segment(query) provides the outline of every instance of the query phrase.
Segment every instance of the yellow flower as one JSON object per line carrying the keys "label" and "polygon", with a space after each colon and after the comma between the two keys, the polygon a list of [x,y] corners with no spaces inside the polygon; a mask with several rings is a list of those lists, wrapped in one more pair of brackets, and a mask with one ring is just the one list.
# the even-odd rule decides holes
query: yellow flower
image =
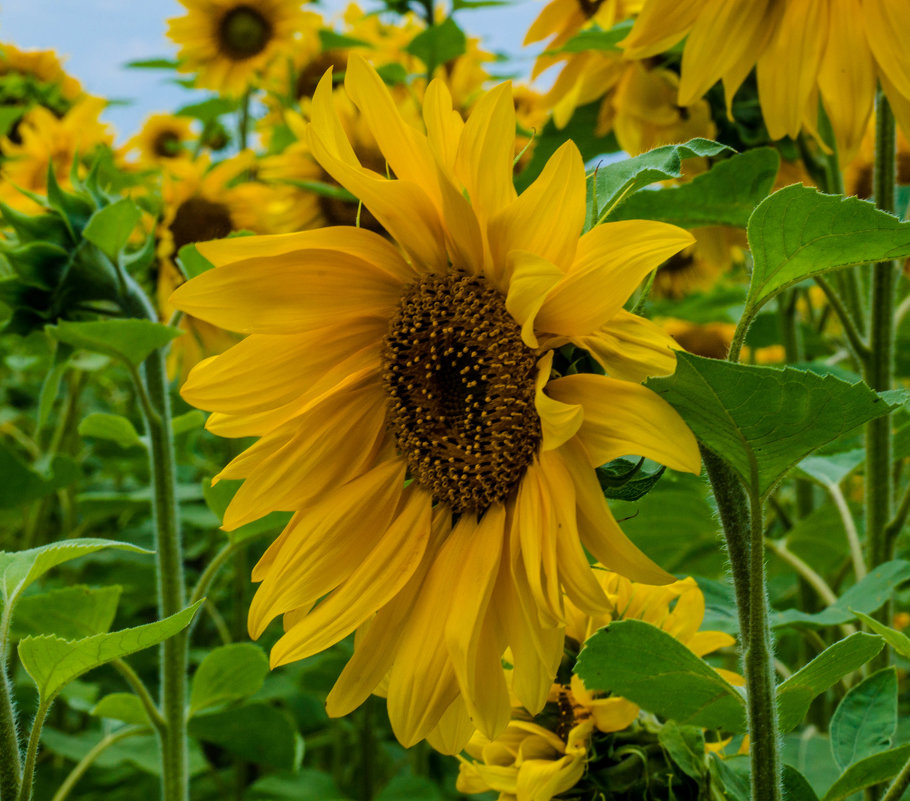
{"label": "yellow flower", "polygon": [[[511,703],[499,659],[511,647],[518,695],[530,710],[543,706],[562,653],[564,594],[592,613],[609,607],[581,546],[614,569],[647,582],[672,580],[621,533],[603,498],[592,467],[631,451],[691,473],[700,469],[696,442],[684,422],[663,400],[634,381],[675,367],[671,342],[656,326],[624,311],[621,305],[650,270],[691,241],[690,234],[667,224],[638,221],[601,225],[579,239],[585,216],[585,170],[571,141],[556,152],[535,183],[518,198],[514,189],[515,111],[508,83],[480,98],[466,123],[452,108],[450,94],[441,81],[429,85],[423,109],[426,134],[404,121],[383,81],[361,57],[351,56],[344,86],[368,123],[394,178],[361,165],[335,112],[330,73],[315,92],[308,145],[323,169],[363,202],[398,245],[364,228],[335,227],[281,236],[241,238],[198,246],[217,267],[181,286],[171,300],[185,312],[250,336],[225,354],[198,365],[181,391],[190,403],[211,410],[209,429],[230,436],[260,436],[259,441],[227,466],[218,477],[246,479],[224,516],[229,530],[280,508],[297,513],[253,571],[260,585],[250,609],[249,632],[257,638],[276,615],[284,615],[285,633],[270,652],[273,667],[316,654],[357,630],[356,651],[327,699],[330,715],[346,714],[376,690],[386,694],[393,730],[409,746],[440,724],[457,752],[476,728],[493,738],[508,725]],[[570,341],[591,351],[611,375],[552,376],[554,349]]]}
{"label": "yellow flower", "polygon": [[295,34],[302,25],[301,0],[259,0],[254,3],[237,0],[180,0],[188,14],[168,20],[168,35],[179,47],[180,71],[197,73],[197,86],[213,89],[228,95],[239,96],[254,83],[277,53],[292,46]]}
{"label": "yellow flower", "polygon": [[672,257],[660,267],[655,278],[653,290],[656,297],[679,298],[698,290],[706,289],[714,285],[720,276],[729,271],[734,263],[741,260],[746,243],[745,232],[739,229],[718,226],[696,229],[693,233],[697,239],[693,245]]}
{"label": "yellow flower", "polygon": [[499,792],[498,801],[548,801],[574,787],[584,775],[589,738],[593,729],[593,722],[589,720],[573,727],[564,741],[560,736],[533,722],[513,720],[499,737],[491,741],[478,732],[472,738],[465,751],[476,761],[469,761],[461,756],[456,788],[461,793],[474,794],[492,791]]}
{"label": "yellow flower", "polygon": [[835,132],[842,162],[848,161],[859,145],[871,115],[877,80],[881,84],[905,133],[910,131],[910,66],[906,54],[906,33],[910,28],[910,4],[902,0],[664,0],[647,0],[630,34],[623,43],[627,58],[643,58],[659,54],[686,37],[679,90],[679,103],[686,106],[702,96],[718,79],[724,82],[728,104],[753,67],[757,67],[759,99],[769,133],[773,138],[796,137],[803,128],[814,133],[817,127],[818,103],[821,99]]}
{"label": "yellow flower", "polygon": [[135,152],[138,158],[138,163],[144,166],[155,165],[178,158],[188,158],[187,145],[194,137],[191,119],[167,114],[153,114],[147,118],[138,134],[127,142],[124,148],[126,153]]}
{"label": "yellow flower", "polygon": [[76,156],[87,158],[97,146],[111,144],[112,137],[109,127],[98,119],[105,105],[105,100],[88,97],[74,105],[61,119],[42,106],[36,106],[26,113],[17,129],[17,142],[6,136],[0,143],[0,149],[6,157],[0,170],[0,200],[18,209],[38,213],[38,205],[18,191],[17,187],[40,194],[45,192],[49,167],[53,166],[55,177],[62,187],[70,187],[70,173]]}

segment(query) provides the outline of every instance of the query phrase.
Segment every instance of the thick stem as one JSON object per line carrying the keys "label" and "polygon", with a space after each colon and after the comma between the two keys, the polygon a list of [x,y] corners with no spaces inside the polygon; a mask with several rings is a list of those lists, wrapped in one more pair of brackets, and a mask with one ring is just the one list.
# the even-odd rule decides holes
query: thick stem
{"label": "thick stem", "polygon": [[753,801],[781,801],[782,795],[781,777],[782,769],[780,757],[772,646],[765,580],[763,538],[762,500],[754,487],[750,494],[750,547],[751,551],[750,578],[750,600],[748,610],[750,635],[744,657],[748,713],[749,720],[752,796]]}
{"label": "thick stem", "polygon": [[[868,565],[871,570],[891,558],[894,540],[888,536],[887,528],[893,510],[892,447],[891,421],[888,415],[869,422],[866,429],[866,526]],[[897,267],[892,260],[873,265],[870,317],[869,355],[865,362],[865,380],[873,390],[882,391],[890,389],[893,381],[894,361],[894,292]],[[880,209],[893,214],[895,199],[896,167],[896,135],[894,118],[887,100],[880,91],[876,107],[876,140],[874,182],[875,204]],[[888,615],[887,605],[880,614]]]}
{"label": "thick stem", "polygon": [[30,801],[32,794],[34,775],[42,728],[51,702],[42,700],[37,709],[30,734],[26,754],[21,783],[18,796],[18,801]]}
{"label": "thick stem", "polygon": [[[155,530],[158,589],[158,612],[161,619],[177,613],[185,607],[186,602],[176,490],[176,472],[167,377],[163,350],[157,350],[143,363],[141,380],[150,409],[144,410],[150,445],[150,467],[152,479],[152,502],[153,524]],[[162,642],[160,654],[161,710],[166,726],[160,735],[162,759],[162,790],[164,801],[187,801],[189,788],[186,708],[186,683],[188,634],[185,630]],[[129,277],[126,310],[134,316],[155,320],[156,315],[147,298]]]}
{"label": "thick stem", "polygon": [[910,788],[910,760],[908,760],[903,767],[886,792],[880,801],[899,801],[909,786]]}
{"label": "thick stem", "polygon": [[17,723],[7,662],[9,649],[8,636],[10,618],[8,601],[4,606],[3,614],[0,620],[0,801],[12,801],[18,796],[22,766],[18,738]]}

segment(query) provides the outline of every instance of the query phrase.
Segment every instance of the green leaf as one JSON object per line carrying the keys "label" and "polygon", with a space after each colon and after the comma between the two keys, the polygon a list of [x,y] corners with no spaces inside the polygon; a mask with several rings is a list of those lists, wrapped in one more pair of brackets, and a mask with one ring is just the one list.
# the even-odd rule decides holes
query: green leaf
{"label": "green leaf", "polygon": [[60,541],[36,548],[12,553],[0,551],[0,596],[5,604],[13,605],[24,590],[53,567],[71,560],[108,548],[113,548],[148,554],[153,552],[131,544],[112,540],[84,538]]}
{"label": "green leaf", "polygon": [[68,639],[76,639],[109,631],[114,619],[122,590],[118,585],[95,588],[79,585],[52,590],[45,593],[25,596],[18,601],[12,625],[11,639],[15,640],[28,636],[49,634]]}
{"label": "green leaf", "polygon": [[788,764],[784,764],[782,774],[782,781],[783,797],[789,801],[818,801],[818,797],[811,785],[804,775],[796,768]]}
{"label": "green leaf", "polygon": [[719,162],[707,172],[678,187],[666,188],[656,192],[640,192],[628,198],[607,220],[647,219],[666,222],[685,228],[723,225],[745,228],[754,209],[771,191],[779,166],[779,155],[775,149],[768,147],[754,149]]}
{"label": "green leaf", "polygon": [[39,395],[36,429],[39,431],[43,429],[49,418],[58,393],[61,380],[69,365],[68,357],[71,352],[70,348],[56,348],[53,367],[46,373]]}
{"label": "green leaf", "polygon": [[686,724],[708,728],[719,728],[736,733],[745,731],[745,707],[742,695],[706,663],[672,636],[652,625],[638,620],[615,621],[589,638],[579,656],[576,671],[589,689],[613,692],[662,717]]}
{"label": "green leaf", "polygon": [[345,49],[355,47],[369,47],[373,46],[369,42],[356,38],[340,34],[328,29],[320,29],[318,34],[322,50]]}
{"label": "green leaf", "polygon": [[193,678],[190,700],[190,714],[194,715],[200,711],[218,704],[239,699],[253,695],[261,688],[269,669],[268,657],[260,647],[251,643],[235,643],[222,646],[211,651],[200,664]]}
{"label": "green leaf", "polygon": [[154,351],[163,347],[182,333],[179,329],[170,327],[163,324],[141,319],[113,319],[104,321],[74,322],[62,321],[55,325],[47,326],[45,330],[55,339],[73,346],[115,357],[135,366],[139,365]]}
{"label": "green leaf", "polygon": [[620,458],[596,469],[597,476],[604,494],[606,498],[633,502],[639,500],[650,492],[665,472],[665,467],[661,466],[653,472],[646,472],[641,470],[645,460],[636,461]]}
{"label": "green leaf", "polygon": [[130,420],[120,415],[94,412],[90,414],[80,422],[77,431],[82,437],[92,437],[112,441],[122,448],[126,449],[132,447],[145,447],[145,443],[138,433]]}
{"label": "green leaf", "polygon": [[259,779],[249,787],[244,797],[245,801],[341,801],[347,798],[337,787],[333,778],[330,774],[311,768],[302,768],[294,774],[278,775],[272,774]]}
{"label": "green leaf", "polygon": [[181,268],[187,279],[193,278],[213,268],[215,266],[205,258],[198,250],[194,242],[181,247],[178,253],[178,261]]}
{"label": "green leaf", "polygon": [[786,625],[799,624],[815,628],[843,624],[856,619],[859,613],[871,614],[879,609],[888,601],[899,586],[910,579],[910,560],[892,560],[876,567],[861,580],[849,588],[836,602],[820,612],[811,614],[796,610],[789,610],[776,614],[771,624],[775,629]]}
{"label": "green leaf", "polygon": [[175,436],[201,429],[204,425],[206,418],[204,413],[198,410],[192,410],[171,419],[171,427],[172,431]]}
{"label": "green leaf", "polygon": [[175,112],[176,116],[185,116],[198,119],[203,122],[214,122],[220,116],[231,113],[237,110],[239,106],[238,100],[219,96],[213,96],[203,101],[183,106]]}
{"label": "green leaf", "polygon": [[680,414],[701,442],[730,465],[749,488],[755,482],[755,489],[764,496],[788,470],[814,450],[859,425],[890,412],[892,408],[864,383],[851,384],[836,378],[790,368],[784,369],[737,364],[678,352],[676,372],[672,376],[649,379],[646,386],[663,396]]}
{"label": "green leaf", "polygon": [[823,486],[828,485],[836,486],[865,460],[865,449],[858,448],[833,454],[810,456],[801,461],[798,466],[799,473],[816,481]]}
{"label": "green leaf", "polygon": [[296,726],[288,714],[268,704],[258,703],[194,717],[189,721],[189,732],[193,737],[218,745],[248,761],[285,770],[295,770],[302,757],[302,741],[297,732]]}
{"label": "green leaf", "polygon": [[747,232],[754,263],[745,316],[752,317],[757,309],[784,289],[810,277],[848,266],[910,256],[910,224],[875,208],[872,203],[855,198],[821,194],[815,189],[800,184],[787,187],[773,194],[758,206],[749,222]]}
{"label": "green leaf", "polygon": [[910,757],[910,744],[873,755],[853,764],[834,783],[825,794],[821,801],[841,801],[862,790],[890,780],[897,775]]}
{"label": "green leaf", "polygon": [[171,70],[177,68],[179,62],[165,58],[155,58],[151,59],[136,60],[128,62],[123,65],[125,68],[138,69],[164,69]]}
{"label": "green leaf", "polygon": [[732,801],[751,801],[750,778],[750,765],[749,756],[739,755],[724,759],[713,753],[709,766],[712,776],[724,790],[724,797]]}
{"label": "green leaf", "polygon": [[843,769],[871,755],[890,748],[897,727],[898,717],[898,682],[896,670],[893,666],[874,673],[850,689],[841,701],[834,713],[830,726],[832,753],[839,766]]}
{"label": "green leaf", "polygon": [[107,718],[135,725],[149,725],[149,720],[141,701],[135,694],[124,692],[108,694],[102,698],[91,711],[92,716]]}
{"label": "green leaf", "polygon": [[589,213],[587,219],[597,221],[613,213],[622,202],[635,192],[655,182],[682,177],[682,161],[689,158],[715,156],[725,152],[734,152],[731,148],[707,139],[697,138],[683,144],[659,147],[641,155],[598,168],[588,182],[588,197]]}
{"label": "green leaf", "polygon": [[607,30],[596,28],[583,30],[576,34],[561,47],[547,52],[551,54],[560,53],[577,53],[591,50],[610,51],[620,51],[619,44],[629,33],[632,27],[632,20],[626,20]]}
{"label": "green leaf", "polygon": [[857,632],[831,646],[777,687],[780,732],[786,732],[796,727],[803,719],[813,699],[827,690],[843,677],[864,665],[880,651],[884,644],[881,637],[861,632]]}
{"label": "green leaf", "polygon": [[24,463],[5,443],[0,442],[0,503],[0,508],[15,508],[29,503],[77,481],[80,475],[79,467],[71,458],[64,456],[55,456],[48,474],[43,474]]}
{"label": "green leaf", "polygon": [[112,261],[116,262],[120,251],[126,244],[133,230],[141,217],[142,213],[138,206],[131,200],[126,197],[94,212],[83,231],[83,237],[98,246]]}
{"label": "green leaf", "polygon": [[899,631],[883,624],[871,617],[861,612],[857,611],[855,616],[858,618],[887,642],[889,646],[906,659],[910,659],[910,638]]}
{"label": "green leaf", "polygon": [[416,35],[404,50],[418,58],[426,65],[428,73],[432,73],[436,67],[460,56],[466,52],[467,39],[464,33],[452,18],[448,17],[441,23],[427,28]]}
{"label": "green leaf", "polygon": [[671,759],[684,773],[697,781],[701,782],[707,772],[707,766],[705,760],[705,741],[703,729],[692,726],[679,726],[676,722],[671,720],[666,723],[658,732],[658,740],[662,748],[667,752]]}
{"label": "green leaf", "polygon": [[164,641],[188,626],[204,599],[165,619],[136,627],[76,640],[68,640],[53,636],[32,637],[21,640],[17,650],[23,667],[35,683],[44,702],[50,702],[65,684],[92,669],[115,659],[121,658]]}

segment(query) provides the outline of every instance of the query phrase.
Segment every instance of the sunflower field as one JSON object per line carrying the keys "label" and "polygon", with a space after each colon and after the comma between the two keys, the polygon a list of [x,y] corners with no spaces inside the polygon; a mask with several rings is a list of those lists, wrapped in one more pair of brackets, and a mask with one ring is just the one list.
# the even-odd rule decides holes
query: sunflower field
{"label": "sunflower field", "polygon": [[[0,30],[0,801],[907,801],[910,787],[910,0],[373,0],[365,6],[283,0],[182,0],[161,4],[160,49],[122,66],[124,76],[166,84],[181,100],[165,110],[137,98],[136,130],[114,130],[109,119],[123,100],[90,93],[53,42],[32,50]],[[500,53],[470,26],[494,13],[524,44]],[[79,25],[103,29],[106,15],[87,10]]]}

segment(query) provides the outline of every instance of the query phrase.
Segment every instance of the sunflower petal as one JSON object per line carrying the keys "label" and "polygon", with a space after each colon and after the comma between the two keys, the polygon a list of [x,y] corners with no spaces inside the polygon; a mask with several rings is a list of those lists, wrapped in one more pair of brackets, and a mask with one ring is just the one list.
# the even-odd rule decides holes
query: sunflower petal
{"label": "sunflower petal", "polygon": [[668,333],[651,321],[621,309],[616,316],[598,330],[588,336],[574,337],[572,342],[591,353],[611,377],[638,383],[651,376],[667,375],[673,373],[676,367],[675,351],[680,346]]}
{"label": "sunflower petal", "polygon": [[550,377],[554,352],[549,351],[539,361],[536,382],[535,406],[539,415],[542,435],[541,452],[551,451],[559,447],[576,434],[583,421],[584,412],[580,405],[569,405],[557,401],[545,394],[544,389]]}

